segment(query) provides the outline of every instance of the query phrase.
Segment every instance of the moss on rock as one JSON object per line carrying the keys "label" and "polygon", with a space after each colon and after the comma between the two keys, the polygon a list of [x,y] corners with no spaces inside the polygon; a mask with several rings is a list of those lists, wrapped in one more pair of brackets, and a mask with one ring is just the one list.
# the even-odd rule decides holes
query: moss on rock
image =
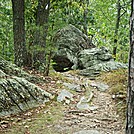
{"label": "moss on rock", "polygon": [[16,66],[16,65],[2,59],[0,62],[0,117],[3,116],[11,114],[16,114],[16,113],[24,111],[34,107],[36,107],[52,99],[52,95],[39,87],[32,83],[34,77],[34,82],[36,79],[37,78],[31,75],[30,75],[21,69]]}

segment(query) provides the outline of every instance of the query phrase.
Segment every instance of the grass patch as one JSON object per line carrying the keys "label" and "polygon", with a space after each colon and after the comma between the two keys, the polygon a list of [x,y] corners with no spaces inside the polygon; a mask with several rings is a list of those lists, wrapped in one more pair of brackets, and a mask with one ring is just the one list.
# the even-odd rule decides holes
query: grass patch
{"label": "grass patch", "polygon": [[29,117],[23,118],[23,119],[19,121],[14,123],[15,124],[10,127],[12,128],[9,128],[4,131],[0,132],[2,134],[58,134],[58,130],[55,130],[54,125],[59,123],[59,122],[63,117],[64,109],[63,105],[57,102],[52,102],[52,104],[50,104],[43,108],[39,111],[35,110],[36,113]]}
{"label": "grass patch", "polygon": [[110,86],[110,93],[114,94],[125,93],[126,95],[127,87],[127,74],[128,74],[126,69],[122,69],[114,71],[113,71],[106,73],[102,73],[100,77],[97,78],[100,80],[101,80],[106,83]]}
{"label": "grass patch", "polygon": [[100,80],[108,84],[110,87],[109,93],[111,94],[113,99],[115,100],[116,104],[117,110],[121,116],[122,115],[124,117],[125,117],[126,111],[126,105],[127,91],[127,87],[128,71],[125,69],[121,69],[113,71],[106,73],[102,73],[100,77],[98,77],[98,80]]}

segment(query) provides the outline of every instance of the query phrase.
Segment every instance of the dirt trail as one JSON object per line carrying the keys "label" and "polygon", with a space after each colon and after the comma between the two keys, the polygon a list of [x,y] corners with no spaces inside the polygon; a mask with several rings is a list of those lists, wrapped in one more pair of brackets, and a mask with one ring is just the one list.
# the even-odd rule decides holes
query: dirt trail
{"label": "dirt trail", "polygon": [[[116,106],[110,94],[105,91],[106,92],[101,92],[96,89],[97,88],[88,87],[86,88],[86,92],[84,93],[75,93],[75,99],[73,103],[69,105],[65,111],[64,118],[65,119],[60,120],[58,125],[54,126],[58,128],[58,132],[62,134],[72,134],[81,130],[96,130],[101,134],[122,134],[124,133],[124,129],[125,123],[117,113],[116,110]],[[97,107],[97,109],[91,110],[78,110],[80,109],[76,108],[76,104],[80,98],[81,96],[85,95],[88,91],[92,91],[94,95],[93,94],[93,98],[91,101],[90,105]],[[89,79],[81,76],[78,76],[66,73],[63,73],[63,74],[66,78],[71,79],[73,83],[77,83],[80,84],[84,83],[88,81],[88,85],[89,84],[95,81],[87,80]],[[85,134],[86,132],[82,131],[84,132],[80,134]],[[98,134],[94,132],[93,134]]]}
{"label": "dirt trail", "polygon": [[[70,104],[65,104],[54,101],[50,102],[48,105],[44,106],[40,109],[40,108],[35,109],[37,110],[30,111],[14,118],[12,119],[9,118],[11,121],[12,126],[7,129],[0,131],[1,134],[124,134],[124,129],[125,123],[121,117],[117,114],[116,109],[116,105],[110,94],[106,91],[105,92],[100,91],[96,88],[91,86],[91,83],[95,83],[97,81],[93,80],[89,80],[89,78],[80,76],[75,73],[70,72],[66,72],[64,73],[59,73],[61,80],[60,78],[57,80],[48,82],[48,85],[42,85],[46,90],[48,87],[48,91],[53,92],[58,94],[64,89],[68,90],[68,91],[74,95],[73,98],[74,100],[69,103]],[[88,96],[90,92],[94,93],[92,98],[88,104],[94,108],[89,110],[81,110],[76,107],[82,96]],[[80,85],[82,90],[78,92],[70,90],[67,88],[65,88],[64,83],[69,83],[73,84]],[[3,126],[5,127],[5,123]]]}

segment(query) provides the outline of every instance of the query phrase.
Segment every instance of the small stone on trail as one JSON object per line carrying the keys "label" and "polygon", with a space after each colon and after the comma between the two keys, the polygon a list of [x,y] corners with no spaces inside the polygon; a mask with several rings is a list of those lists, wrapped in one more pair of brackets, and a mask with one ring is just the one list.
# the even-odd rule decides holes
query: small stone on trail
{"label": "small stone on trail", "polygon": [[57,101],[60,102],[65,101],[66,104],[69,104],[71,99],[72,102],[73,100],[73,94],[68,91],[64,89],[64,90],[61,91],[57,98]]}
{"label": "small stone on trail", "polygon": [[83,130],[78,132],[72,133],[75,134],[101,134],[103,133],[96,130]]}
{"label": "small stone on trail", "polygon": [[81,96],[80,102],[82,103],[86,103],[90,102],[90,101],[93,97],[93,93],[91,92],[88,97],[83,96],[82,98]]}
{"label": "small stone on trail", "polygon": [[82,92],[82,87],[80,85],[68,83],[64,83],[62,84],[71,90],[73,90],[77,92]]}
{"label": "small stone on trail", "polygon": [[104,92],[105,91],[109,88],[109,86],[103,83],[97,82],[96,83],[94,82],[90,84],[90,86],[95,87],[100,91]]}
{"label": "small stone on trail", "polygon": [[89,110],[89,104],[88,103],[84,103],[78,102],[77,104],[77,108],[81,110]]}
{"label": "small stone on trail", "polygon": [[81,110],[91,110],[92,111],[97,109],[99,107],[94,106],[90,106],[89,103],[93,96],[93,95],[92,91],[89,96],[88,97],[88,98],[84,96],[82,97],[81,98],[79,102],[77,104],[77,108]]}

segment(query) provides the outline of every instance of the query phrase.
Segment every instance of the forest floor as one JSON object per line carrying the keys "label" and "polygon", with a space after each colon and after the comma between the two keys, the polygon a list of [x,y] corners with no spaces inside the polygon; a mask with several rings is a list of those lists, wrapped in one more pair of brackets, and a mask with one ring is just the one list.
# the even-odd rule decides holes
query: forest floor
{"label": "forest floor", "polygon": [[[76,72],[71,71],[63,73],[51,73],[50,77],[45,77],[46,83],[38,85],[48,91],[56,95],[55,99],[45,105],[39,107],[20,114],[16,116],[14,116],[3,118],[0,123],[1,123],[0,134],[123,134],[125,129],[125,116],[124,118],[125,113],[123,109],[125,109],[125,104],[124,106],[126,94],[123,90],[126,89],[126,76],[123,75],[127,72],[122,71],[107,73],[102,74],[102,75],[94,80],[91,80],[87,77],[79,76]],[[68,90],[73,95],[73,99],[68,101],[62,102],[57,102],[57,97],[63,89]],[[83,96],[88,96],[91,95],[88,103],[90,108],[82,110],[77,107],[78,103]],[[79,85],[83,88],[77,92],[69,89],[70,88],[65,87],[65,83],[71,83]],[[100,91],[95,85],[97,81],[103,83],[108,84],[109,88],[105,91]]]}

